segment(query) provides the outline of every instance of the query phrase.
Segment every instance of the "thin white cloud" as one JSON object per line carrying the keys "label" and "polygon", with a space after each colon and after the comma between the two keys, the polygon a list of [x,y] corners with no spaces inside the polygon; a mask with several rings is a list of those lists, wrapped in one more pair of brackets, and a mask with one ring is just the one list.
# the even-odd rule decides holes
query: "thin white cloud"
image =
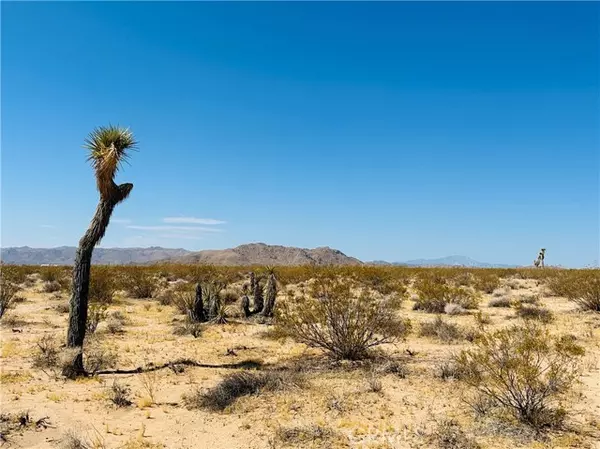
{"label": "thin white cloud", "polygon": [[128,225],[127,228],[131,229],[149,231],[156,231],[160,232],[165,231],[182,231],[190,233],[199,232],[199,233],[206,232],[223,232],[223,229],[202,227],[190,226],[152,226],[132,225]]}
{"label": "thin white cloud", "polygon": [[53,225],[51,225],[43,224],[39,226],[42,228],[50,228],[52,229],[57,227]]}
{"label": "thin white cloud", "polygon": [[127,218],[114,218],[111,220],[113,223],[122,224],[128,224],[132,223],[132,220]]}
{"label": "thin white cloud", "polygon": [[163,222],[168,223],[192,224],[211,225],[216,225],[225,224],[225,221],[208,218],[184,217],[167,217],[163,218]]}
{"label": "thin white cloud", "polygon": [[196,235],[184,234],[162,234],[157,236],[157,237],[165,239],[175,239],[194,240],[201,240],[204,238]]}

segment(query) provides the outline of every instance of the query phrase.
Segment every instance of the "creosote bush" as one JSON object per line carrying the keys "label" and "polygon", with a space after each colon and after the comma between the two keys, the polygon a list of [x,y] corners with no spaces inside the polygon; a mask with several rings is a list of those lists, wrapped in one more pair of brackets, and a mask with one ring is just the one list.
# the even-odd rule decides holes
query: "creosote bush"
{"label": "creosote bush", "polygon": [[580,283],[575,293],[569,298],[577,304],[582,310],[587,311],[600,312],[600,272],[595,276],[591,276]]}
{"label": "creosote bush", "polygon": [[0,277],[0,319],[8,309],[12,307],[15,301],[16,295],[19,290],[19,286],[11,282],[2,274]]}
{"label": "creosote bush", "polygon": [[319,279],[314,283],[312,296],[301,295],[293,302],[288,301],[280,304],[276,311],[276,323],[279,329],[291,337],[309,346],[323,349],[335,358],[355,360],[366,358],[370,348],[386,343],[391,343],[406,336],[410,329],[410,322],[397,317],[398,302],[395,297],[378,300],[364,290],[358,295],[352,292],[350,283],[328,279]]}
{"label": "creosote bush", "polygon": [[554,320],[554,316],[550,310],[546,308],[533,305],[521,304],[517,304],[515,308],[515,315],[525,320],[537,320],[543,323],[549,323]]}
{"label": "creosote bush", "polygon": [[463,338],[462,332],[458,325],[446,321],[441,318],[441,316],[437,316],[433,321],[425,322],[421,323],[420,328],[420,335],[423,336],[434,337],[444,342],[448,343]]}
{"label": "creosote bush", "polygon": [[461,373],[461,379],[474,388],[479,394],[489,397],[499,406],[508,410],[519,420],[536,428],[557,425],[565,412],[556,408],[556,401],[560,394],[571,388],[579,373],[579,359],[584,353],[583,348],[577,345],[571,337],[552,337],[547,328],[532,322],[501,329],[489,334],[483,333],[476,339],[474,348],[462,351],[455,359],[457,366]]}

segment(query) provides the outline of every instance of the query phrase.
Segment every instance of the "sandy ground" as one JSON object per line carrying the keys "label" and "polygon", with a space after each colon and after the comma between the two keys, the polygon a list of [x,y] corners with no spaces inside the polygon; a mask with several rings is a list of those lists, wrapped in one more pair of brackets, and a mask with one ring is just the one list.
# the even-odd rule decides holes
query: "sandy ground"
{"label": "sandy ground", "polygon": [[[304,387],[243,397],[223,412],[185,409],[181,396],[198,388],[211,388],[233,369],[187,367],[182,374],[165,368],[149,379],[157,388],[153,404],[142,384],[143,374],[107,375],[75,381],[61,380],[32,367],[37,341],[47,333],[63,343],[68,315],[55,310],[58,304],[66,303],[67,299],[51,299],[51,294],[39,293],[39,284],[21,293],[27,299],[6,314],[1,327],[1,410],[5,415],[28,411],[33,420],[48,416],[49,427],[37,429],[32,426],[10,432],[3,446],[19,448],[59,448],[65,433],[75,432],[96,448],[257,448],[301,447],[412,448],[436,447],[429,437],[440,421],[452,417],[484,448],[600,447],[600,315],[578,313],[566,299],[544,296],[541,302],[555,313],[557,319],[550,325],[553,331],[572,334],[586,349],[584,374],[566,404],[570,411],[571,431],[554,432],[543,439],[535,439],[528,432],[503,429],[477,420],[463,400],[469,392],[459,381],[438,379],[436,366],[468,343],[448,344],[413,333],[406,341],[384,347],[382,351],[406,365],[409,374],[403,379],[393,374],[378,375],[383,387],[379,393],[368,390],[370,373],[351,364],[337,364],[307,373],[308,384]],[[174,318],[180,317],[172,306],[161,306],[157,301],[122,298],[110,310],[120,310],[127,318],[123,333],[111,334],[102,322],[89,347],[102,348],[118,355],[118,368],[132,368],[151,362],[158,364],[181,358],[188,358],[211,364],[227,364],[252,359],[276,367],[300,360],[324,363],[320,352],[289,340],[283,342],[267,338],[264,334],[269,326],[233,320],[227,325],[209,325],[199,338],[173,335]],[[334,432],[327,440],[283,441],[276,437],[278,429],[319,425]],[[491,318],[490,329],[514,323],[512,309],[486,307],[491,295],[486,295],[479,308]],[[107,399],[107,390],[115,379],[130,388],[133,405],[118,409]],[[401,312],[415,323],[433,319],[434,315],[412,311],[412,301],[406,301]],[[523,280],[509,295],[542,292],[534,280]],[[475,327],[474,315],[444,317],[465,327]],[[227,349],[233,349],[236,355],[227,355]]]}

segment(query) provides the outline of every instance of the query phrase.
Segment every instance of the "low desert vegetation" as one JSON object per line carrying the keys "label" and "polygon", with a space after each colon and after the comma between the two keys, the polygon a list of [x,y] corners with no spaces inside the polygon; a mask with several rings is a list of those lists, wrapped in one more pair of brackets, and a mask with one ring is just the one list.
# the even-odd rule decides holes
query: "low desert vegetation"
{"label": "low desert vegetation", "polygon": [[557,405],[558,398],[572,387],[580,373],[580,359],[585,350],[569,337],[559,337],[551,336],[547,328],[533,323],[526,324],[498,330],[488,334],[481,334],[475,342],[475,348],[463,350],[456,358],[456,364],[461,373],[461,379],[476,390],[478,394],[486,397],[499,407],[503,407],[519,420],[536,428],[559,426],[567,413]]}
{"label": "low desert vegetation", "polygon": [[216,386],[206,391],[197,388],[193,393],[184,397],[184,402],[190,408],[206,408],[212,410],[219,411],[223,410],[235,402],[239,397],[258,394],[262,392],[279,391],[290,388],[303,386],[304,380],[299,373],[281,371],[283,372],[266,371],[264,372],[240,372],[228,375]]}
{"label": "low desert vegetation", "polygon": [[409,333],[411,327],[410,322],[397,316],[398,300],[394,297],[387,299],[378,299],[364,290],[358,294],[352,291],[350,283],[320,278],[314,285],[310,296],[306,295],[296,297],[293,301],[289,301],[279,307],[276,322],[282,332],[307,345],[325,350],[332,356],[339,359],[359,360],[368,357],[370,348],[402,339]]}
{"label": "low desert vegetation", "polygon": [[[249,437],[247,432],[264,435],[273,447],[342,447],[356,443],[384,447],[389,438],[399,438],[398,447],[529,447],[546,444],[585,447],[595,433],[592,415],[596,398],[588,385],[595,382],[598,337],[597,320],[598,270],[559,270],[380,267],[218,267],[159,264],[155,266],[92,266],[85,343],[82,347],[65,347],[69,292],[63,288],[51,295],[41,292],[46,282],[64,283],[72,269],[64,267],[42,267],[51,274],[40,275],[40,267],[10,267],[2,272],[2,282],[15,287],[0,293],[14,296],[2,321],[2,383],[7,386],[6,404],[13,413],[28,401],[50,401],[58,423],[53,440],[58,441],[70,408],[88,413],[92,423],[102,415],[107,427],[97,430],[108,443],[98,446],[86,435],[80,447],[130,447],[150,447],[165,431],[173,442],[173,432],[165,426],[165,415],[175,422],[194,422],[199,433],[212,432],[212,428],[239,429],[232,437],[232,446]],[[130,415],[140,436],[125,435],[115,416]],[[81,354],[84,369],[70,376],[68,370]],[[412,417],[428,413],[422,428]],[[523,432],[530,432],[532,441],[522,440]]]}

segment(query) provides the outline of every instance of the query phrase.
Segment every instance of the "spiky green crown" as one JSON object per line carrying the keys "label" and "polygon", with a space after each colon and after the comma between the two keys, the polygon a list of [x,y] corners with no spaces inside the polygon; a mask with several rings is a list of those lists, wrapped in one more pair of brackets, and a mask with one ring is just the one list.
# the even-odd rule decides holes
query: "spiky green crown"
{"label": "spiky green crown", "polygon": [[99,127],[93,130],[85,140],[84,146],[89,152],[88,160],[94,168],[96,177],[98,190],[103,198],[107,198],[114,192],[115,186],[114,179],[123,162],[127,162],[129,157],[129,153],[137,148],[137,143],[132,133],[129,129],[111,125],[104,127]]}

